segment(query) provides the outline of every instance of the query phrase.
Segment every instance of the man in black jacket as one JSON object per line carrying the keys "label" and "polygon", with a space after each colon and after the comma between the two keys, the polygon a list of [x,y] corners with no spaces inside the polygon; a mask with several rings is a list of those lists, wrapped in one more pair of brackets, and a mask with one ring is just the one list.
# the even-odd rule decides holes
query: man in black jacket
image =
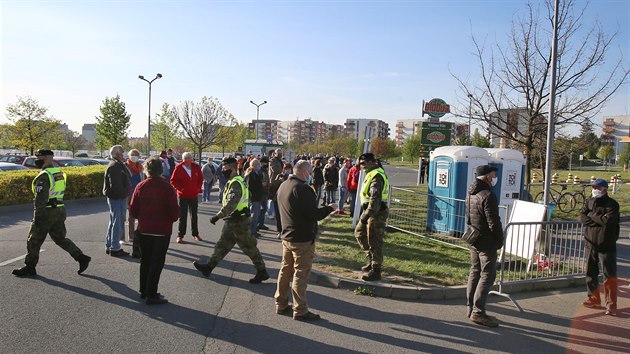
{"label": "man in black jacket", "polygon": [[124,229],[125,217],[128,205],[127,200],[131,193],[130,187],[131,179],[130,170],[125,166],[123,154],[124,152],[122,145],[116,145],[111,147],[110,154],[112,161],[106,169],[104,179],[103,193],[107,198],[109,209],[109,223],[107,231],[106,244],[106,253],[115,257],[126,256],[130,254],[124,251],[120,246],[121,237],[124,233]]}
{"label": "man in black jacket", "polygon": [[604,277],[604,289],[606,305],[606,315],[616,315],[617,307],[616,247],[619,236],[620,226],[619,204],[607,195],[608,183],[602,179],[596,179],[592,184],[592,198],[587,199],[580,213],[580,221],[584,224],[585,252],[587,259],[586,281],[588,298],[582,305],[591,308],[599,308],[601,304],[598,279],[599,271],[599,262],[602,262]]}
{"label": "man in black jacket", "polygon": [[297,163],[293,169],[293,173],[279,188],[277,193],[278,211],[282,219],[282,235],[283,255],[275,296],[276,314],[288,314],[291,308],[288,302],[288,295],[292,276],[293,315],[293,319],[303,321],[318,320],[320,316],[309,311],[306,299],[306,290],[315,252],[315,241],[317,230],[317,221],[322,219],[337,209],[337,205],[333,203],[327,206],[317,207],[315,192],[309,185],[312,168],[309,162],[302,160]]}
{"label": "man in black jacket", "polygon": [[245,174],[245,181],[250,193],[250,208],[251,219],[250,233],[256,238],[260,238],[261,235],[258,232],[258,228],[263,192],[261,165],[260,161],[255,158],[250,161],[251,169],[248,168]]}
{"label": "man in black jacket", "polygon": [[468,317],[475,323],[490,327],[496,327],[500,324],[495,318],[487,315],[485,306],[489,292],[496,278],[497,250],[503,246],[503,231],[498,212],[498,202],[496,197],[491,191],[491,187],[496,184],[496,174],[497,168],[487,165],[477,166],[476,172],[477,177],[469,188],[467,202],[467,224],[479,230],[481,237],[470,247],[471,261],[471,267],[467,287],[467,295]]}

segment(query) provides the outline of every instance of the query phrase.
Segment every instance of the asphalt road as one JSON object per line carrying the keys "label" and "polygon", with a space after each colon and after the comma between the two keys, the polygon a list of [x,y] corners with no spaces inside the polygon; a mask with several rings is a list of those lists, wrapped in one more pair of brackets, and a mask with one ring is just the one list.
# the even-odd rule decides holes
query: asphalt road
{"label": "asphalt road", "polygon": [[[190,262],[210,255],[222,225],[212,226],[207,219],[218,209],[218,204],[202,204],[199,211],[202,242],[193,242],[187,234],[185,245],[178,245],[172,239],[159,289],[171,302],[162,306],[148,306],[140,301],[138,293],[138,264],[137,260],[113,258],[105,254],[104,237],[108,219],[106,202],[102,199],[87,201],[68,201],[67,235],[93,260],[84,276],[77,275],[78,263],[48,239],[43,245],[37,277],[20,279],[11,275],[11,268],[22,266],[31,213],[27,208],[1,209],[0,218],[0,353],[113,353],[124,352],[153,353],[243,353],[254,352],[277,353],[352,353],[356,352],[385,353],[423,352],[439,353],[499,353],[630,352],[630,289],[627,282],[630,272],[630,242],[626,239],[619,241],[619,269],[623,284],[620,288],[619,317],[603,316],[603,310],[584,309],[580,304],[585,297],[583,288],[568,289],[557,292],[536,292],[515,294],[514,298],[526,310],[522,314],[506,299],[492,296],[487,309],[503,323],[498,329],[488,329],[469,323],[462,300],[430,301],[405,301],[356,295],[350,291],[310,285],[308,297],[312,310],[322,315],[322,320],[316,323],[302,323],[274,313],[273,297],[280,258],[280,245],[271,232],[258,242],[273,279],[255,286],[246,282],[255,272],[248,258],[235,248],[208,279],[200,277]],[[390,172],[390,178],[409,178],[414,173],[402,170]]]}

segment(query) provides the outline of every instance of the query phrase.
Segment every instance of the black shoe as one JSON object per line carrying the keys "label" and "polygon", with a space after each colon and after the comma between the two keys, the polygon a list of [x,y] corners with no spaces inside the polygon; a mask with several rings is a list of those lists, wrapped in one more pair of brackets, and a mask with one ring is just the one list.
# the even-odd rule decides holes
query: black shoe
{"label": "black shoe", "polygon": [[203,276],[208,277],[209,277],[212,271],[213,271],[213,267],[212,267],[207,264],[203,264],[196,261],[194,261],[193,264],[196,269],[201,272]]}
{"label": "black shoe", "polygon": [[372,266],[371,263],[369,263],[366,265],[361,267],[361,270],[364,272],[368,272],[372,270]]}
{"label": "black shoe", "polygon": [[168,300],[161,295],[159,294],[155,294],[157,295],[151,296],[146,298],[146,304],[149,305],[154,305],[167,304],[168,302]]}
{"label": "black shoe", "polygon": [[79,269],[77,272],[78,274],[82,274],[88,267],[91,260],[91,257],[81,254],[82,255],[78,256],[77,260],[79,263]]}
{"label": "black shoe", "polygon": [[106,250],[106,254],[109,255],[110,254],[110,250],[108,247]]}
{"label": "black shoe", "polygon": [[262,235],[259,233],[257,232],[251,235],[253,236],[257,239],[259,239]]}
{"label": "black shoe", "polygon": [[14,269],[12,272],[12,274],[19,277],[26,276],[35,276],[37,275],[35,267],[27,266],[23,266],[25,267]]}
{"label": "black shoe", "polygon": [[125,257],[130,255],[130,254],[122,249],[118,250],[110,250],[110,256],[115,257]]}
{"label": "black shoe", "polygon": [[266,270],[262,270],[264,271],[258,271],[255,276],[255,277],[249,280],[250,283],[254,284],[258,284],[265,280],[269,279],[270,276],[269,275]]}
{"label": "black shoe", "polygon": [[290,305],[287,305],[285,308],[281,309],[276,309],[276,314],[283,315],[287,315],[291,314],[292,309]]}
{"label": "black shoe", "polygon": [[368,274],[362,276],[362,280],[367,281],[377,281],[381,279],[381,271],[379,268],[373,267],[368,273]]}
{"label": "black shoe", "polygon": [[262,230],[269,230],[269,226],[268,228],[266,225],[262,225],[257,229]]}
{"label": "black shoe", "polygon": [[135,252],[131,254],[131,257],[135,259],[141,259],[141,257],[140,253],[135,253]]}
{"label": "black shoe", "polygon": [[489,316],[485,314],[479,314],[473,313],[470,318],[472,322],[485,326],[493,328],[498,327],[499,325],[498,321],[493,317]]}
{"label": "black shoe", "polygon": [[[148,296],[144,293],[140,293],[140,298],[142,299],[146,299],[147,297]],[[156,296],[162,298],[164,298],[164,296],[159,293],[157,293],[154,297]]]}
{"label": "black shoe", "polygon": [[311,321],[318,320],[321,318],[320,315],[312,313],[310,311],[303,315],[296,315],[292,318],[294,318],[294,320],[303,321]]}

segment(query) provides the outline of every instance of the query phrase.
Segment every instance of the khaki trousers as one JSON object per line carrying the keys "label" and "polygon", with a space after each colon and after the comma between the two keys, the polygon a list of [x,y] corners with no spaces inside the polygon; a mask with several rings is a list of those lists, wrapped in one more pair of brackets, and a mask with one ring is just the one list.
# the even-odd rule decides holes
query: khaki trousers
{"label": "khaki trousers", "polygon": [[[281,267],[278,278],[277,289],[274,297],[277,311],[285,309],[288,305],[288,292],[290,286],[294,304],[293,309],[294,317],[303,315],[308,312],[308,307],[306,297],[306,289],[312,266],[312,262],[315,254],[315,243],[310,241],[308,242],[294,242],[282,241],[283,253]],[[290,279],[293,278],[292,285]]]}

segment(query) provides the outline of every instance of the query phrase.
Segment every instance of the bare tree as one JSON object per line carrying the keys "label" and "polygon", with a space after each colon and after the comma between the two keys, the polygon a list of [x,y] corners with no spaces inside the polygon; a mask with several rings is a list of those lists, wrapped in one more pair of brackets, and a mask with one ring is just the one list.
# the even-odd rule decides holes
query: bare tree
{"label": "bare tree", "polygon": [[172,109],[173,116],[177,121],[181,128],[185,137],[195,148],[200,161],[204,149],[217,144],[218,133],[221,126],[229,124],[231,115],[220,103],[216,98],[203,97],[200,102],[196,103],[189,100],[184,101]]}
{"label": "bare tree", "polygon": [[[478,82],[468,82],[458,75],[452,74],[459,84],[460,106],[465,107],[472,104],[473,118],[486,126],[492,135],[503,139],[513,148],[521,149],[529,157],[533,156],[535,148],[544,149],[545,144],[540,144],[546,137],[552,56],[551,49],[554,9],[554,0],[545,0],[543,9],[538,5],[528,4],[526,15],[513,20],[507,45],[495,43],[488,53],[476,36],[471,36],[475,49],[474,55],[479,65],[480,77]],[[561,0],[558,11],[558,33],[556,101],[555,124],[558,128],[573,124],[582,124],[592,119],[623,84],[628,82],[630,71],[624,67],[622,57],[612,63],[608,63],[617,33],[605,35],[597,18],[589,28],[584,26],[586,4],[582,9],[576,9],[577,0]],[[528,157],[525,180],[529,180],[532,159]],[[467,117],[467,112],[460,115]]]}

